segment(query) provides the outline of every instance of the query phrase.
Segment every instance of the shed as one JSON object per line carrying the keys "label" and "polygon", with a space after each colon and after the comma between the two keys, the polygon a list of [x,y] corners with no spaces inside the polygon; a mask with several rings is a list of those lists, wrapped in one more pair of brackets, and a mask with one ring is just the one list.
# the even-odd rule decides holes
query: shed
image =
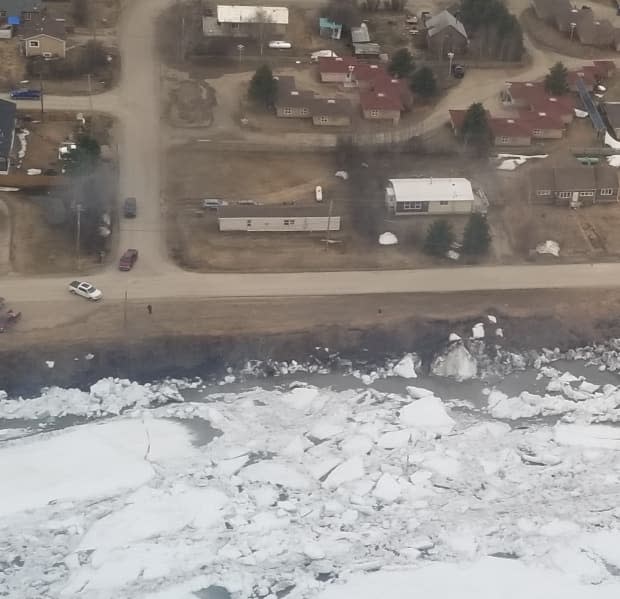
{"label": "shed", "polygon": [[385,199],[387,208],[395,215],[454,214],[467,214],[473,212],[475,200],[471,182],[464,178],[413,178],[409,179],[390,179],[387,186]]}
{"label": "shed", "polygon": [[353,43],[367,43],[371,41],[367,25],[363,23],[358,27],[351,28],[351,39]]}
{"label": "shed", "polygon": [[337,40],[341,39],[342,31],[342,24],[334,22],[329,19],[324,17],[319,17],[319,33],[320,37],[327,39],[332,39]]}
{"label": "shed", "polygon": [[375,43],[353,43],[354,51],[355,56],[369,56],[376,57],[381,54],[381,48],[379,44]]}
{"label": "shed", "polygon": [[313,232],[328,231],[340,231],[341,217],[333,214],[329,215],[327,207],[321,206],[249,205],[224,207],[219,210],[218,221],[220,231],[279,232]]}

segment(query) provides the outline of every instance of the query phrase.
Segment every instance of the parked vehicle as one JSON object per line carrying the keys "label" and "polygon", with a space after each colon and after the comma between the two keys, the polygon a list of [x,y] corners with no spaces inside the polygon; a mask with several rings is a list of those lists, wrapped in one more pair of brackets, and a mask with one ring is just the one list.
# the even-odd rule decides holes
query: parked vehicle
{"label": "parked vehicle", "polygon": [[4,314],[0,314],[0,333],[4,333],[8,328],[16,323],[21,317],[22,313],[10,309]]}
{"label": "parked vehicle", "polygon": [[127,197],[124,201],[123,207],[123,211],[125,218],[135,218],[137,214],[137,201],[135,197]]}
{"label": "parked vehicle", "polygon": [[413,16],[409,16],[406,20],[406,23],[410,25],[417,25],[418,21],[418,17],[414,15]]}
{"label": "parked vehicle", "polygon": [[121,257],[119,261],[119,270],[124,271],[128,271],[132,269],[136,262],[138,258],[138,249],[127,249]]}
{"label": "parked vehicle", "polygon": [[321,58],[327,58],[331,57],[336,58],[339,56],[332,50],[318,50],[320,51],[313,52],[310,57],[312,62],[316,63]]}
{"label": "parked vehicle", "polygon": [[74,280],[69,284],[68,288],[69,292],[80,296],[92,301],[97,301],[101,300],[103,296],[102,292],[91,284],[87,282]]}
{"label": "parked vehicle", "polygon": [[292,44],[289,42],[281,40],[275,40],[269,42],[268,47],[274,49],[288,49],[292,48]]}
{"label": "parked vehicle", "polygon": [[323,196],[322,187],[320,186],[316,186],[315,189],[315,198],[317,202],[322,202],[323,200]]}
{"label": "parked vehicle", "polygon": [[464,77],[465,73],[465,69],[463,65],[458,64],[454,64],[452,67],[452,73],[454,77],[458,79],[462,79]]}
{"label": "parked vehicle", "polygon": [[228,202],[224,200],[218,199],[202,199],[202,207],[209,210],[216,210],[221,207],[228,206]]}
{"label": "parked vehicle", "polygon": [[37,100],[41,98],[41,91],[34,89],[14,89],[9,92],[9,96],[11,99],[26,100]]}

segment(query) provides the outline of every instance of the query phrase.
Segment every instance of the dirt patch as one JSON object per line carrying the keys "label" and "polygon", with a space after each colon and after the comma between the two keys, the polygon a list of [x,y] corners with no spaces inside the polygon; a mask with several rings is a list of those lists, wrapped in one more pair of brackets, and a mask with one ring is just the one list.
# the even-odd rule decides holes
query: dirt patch
{"label": "dirt patch", "polygon": [[528,8],[521,14],[520,19],[521,24],[524,30],[535,45],[542,49],[552,50],[566,56],[587,59],[599,59],[607,57],[612,53],[611,48],[606,50],[584,45],[577,40],[571,41],[567,35],[559,31],[554,27],[537,18],[532,8]]}
{"label": "dirt patch", "polygon": [[0,47],[0,63],[3,67],[0,71],[0,90],[8,90],[17,86],[25,77],[26,61],[19,49],[19,41],[15,38],[11,40],[1,40]]}
{"label": "dirt patch", "polygon": [[[168,240],[171,253],[182,267],[200,271],[257,271],[334,270],[377,268],[409,268],[436,265],[442,262],[427,256],[421,251],[427,229],[433,217],[391,218],[384,209],[384,188],[387,177],[412,176],[467,176],[493,199],[497,187],[496,174],[489,166],[451,156],[417,156],[409,154],[364,155],[355,167],[363,175],[363,184],[354,175],[346,182],[333,175],[342,167],[341,157],[334,153],[298,153],[282,154],[263,152],[212,152],[197,144],[173,150],[169,155],[166,188]],[[342,218],[342,230],[330,236],[337,242],[326,251],[325,234],[295,233],[271,234],[223,233],[218,230],[217,213],[202,210],[200,198],[218,198],[233,203],[241,200],[277,204],[314,205],[314,187],[322,185],[325,205],[331,200],[334,214]],[[386,247],[377,245],[378,234],[387,231],[394,233],[401,242],[396,246]],[[466,217],[453,215],[450,219],[458,236],[464,228]]]}
{"label": "dirt patch", "polygon": [[173,126],[180,127],[207,127],[211,125],[213,118],[213,108],[216,104],[216,98],[213,88],[206,83],[188,79],[180,82],[174,89],[170,90],[167,111],[168,119]]}

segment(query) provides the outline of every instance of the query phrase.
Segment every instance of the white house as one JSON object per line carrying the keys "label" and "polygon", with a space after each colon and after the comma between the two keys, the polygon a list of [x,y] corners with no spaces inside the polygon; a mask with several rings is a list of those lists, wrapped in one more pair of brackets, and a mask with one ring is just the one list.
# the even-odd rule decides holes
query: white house
{"label": "white house", "polygon": [[470,181],[463,178],[413,178],[409,179],[389,179],[385,199],[388,208],[394,215],[445,214],[464,214],[471,213],[474,208],[474,194]]}
{"label": "white house", "polygon": [[218,213],[219,231],[286,232],[299,231],[314,232],[327,231],[329,226],[329,231],[340,231],[341,216],[329,215],[326,207],[318,206],[253,205],[240,205],[220,208]]}
{"label": "white house", "polygon": [[289,13],[287,7],[266,6],[217,5],[216,17],[203,17],[203,32],[205,36],[211,37],[220,36],[257,38],[268,32],[272,36],[280,36],[286,34],[286,28],[289,22]]}

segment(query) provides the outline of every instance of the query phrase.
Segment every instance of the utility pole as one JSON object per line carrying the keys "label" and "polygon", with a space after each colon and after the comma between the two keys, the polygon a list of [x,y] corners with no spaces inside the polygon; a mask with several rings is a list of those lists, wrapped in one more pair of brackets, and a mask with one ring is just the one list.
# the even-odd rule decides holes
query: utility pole
{"label": "utility pole", "polygon": [[81,237],[81,210],[82,208],[80,203],[76,203],[76,248],[77,266],[77,270],[80,271]]}
{"label": "utility pole", "polygon": [[325,250],[327,251],[329,247],[330,239],[330,231],[332,214],[333,204],[333,199],[330,194],[330,197],[327,224],[326,241],[326,245]]}
{"label": "utility pole", "polygon": [[44,117],[44,98],[43,79],[42,70],[40,70],[39,73],[39,81],[40,99],[41,117],[41,121],[43,121]]}
{"label": "utility pole", "polygon": [[87,75],[88,83],[89,104],[89,105],[91,116],[92,118],[93,113],[93,109],[92,88],[92,76],[90,73]]}

